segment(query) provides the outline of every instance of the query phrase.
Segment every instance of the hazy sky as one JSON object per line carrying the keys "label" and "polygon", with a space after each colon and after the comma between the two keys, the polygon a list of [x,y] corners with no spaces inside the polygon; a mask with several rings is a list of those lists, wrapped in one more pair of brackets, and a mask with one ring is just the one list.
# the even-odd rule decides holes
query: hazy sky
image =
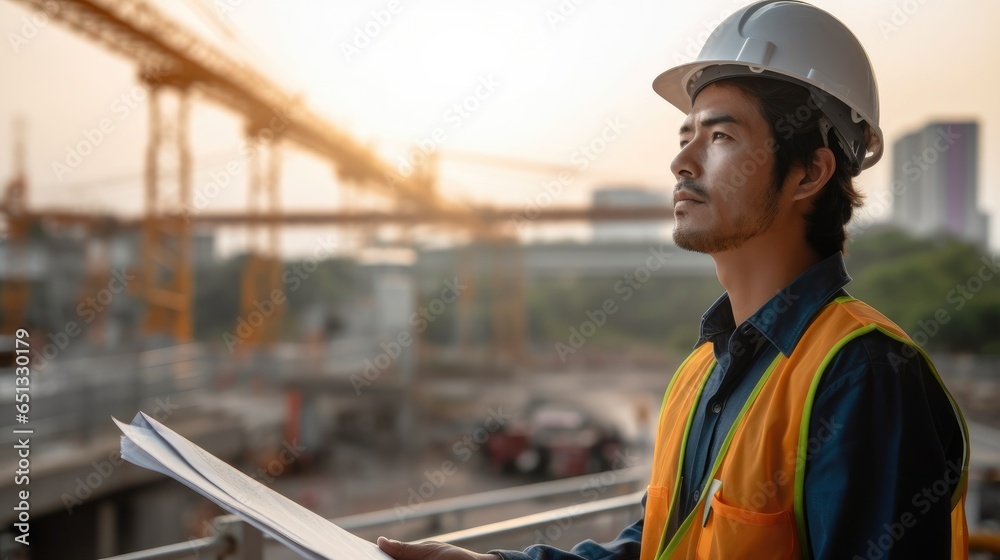
{"label": "hazy sky", "polygon": [[[684,116],[653,93],[649,82],[663,69],[694,57],[712,27],[747,1],[726,0],[694,2],[565,0],[510,0],[492,3],[445,0],[323,2],[247,0],[160,0],[154,4],[235,55],[255,63],[325,116],[396,163],[401,153],[418,142],[442,150],[441,189],[453,196],[521,208],[530,201],[546,203],[544,183],[555,179],[560,168],[572,171],[572,180],[556,196],[558,204],[584,204],[595,186],[629,182],[667,190],[673,183],[668,166],[677,148],[677,129]],[[0,63],[4,84],[0,91],[0,182],[10,177],[12,117],[20,113],[27,119],[31,202],[34,207],[100,208],[136,214],[142,207],[141,173],[147,126],[146,101],[136,84],[133,64],[53,22],[31,25],[32,12],[11,0],[0,0]],[[848,24],[866,47],[875,67],[881,92],[881,123],[890,146],[899,136],[936,119],[977,119],[981,121],[980,207],[995,217],[1000,209],[1000,110],[995,103],[1000,65],[1000,4],[991,0],[840,0],[814,2]],[[226,161],[240,157],[242,121],[206,100],[195,101],[192,122],[197,193]],[[335,208],[343,198],[328,165],[294,148],[285,152],[281,204],[287,209]],[[67,164],[67,146],[77,146],[105,118],[112,128],[71,172],[54,170],[54,163]],[[873,201],[881,197],[890,181],[891,147],[882,162],[861,176],[860,185]],[[209,204],[213,211],[246,207],[245,173],[240,173]],[[232,6],[222,16],[254,49],[234,43],[193,8],[200,2],[207,7]],[[458,156],[465,152],[546,163],[540,168],[518,163],[505,168],[474,165]],[[607,151],[586,157],[578,149],[605,134]],[[992,227],[992,244],[1000,247],[1000,228]]]}

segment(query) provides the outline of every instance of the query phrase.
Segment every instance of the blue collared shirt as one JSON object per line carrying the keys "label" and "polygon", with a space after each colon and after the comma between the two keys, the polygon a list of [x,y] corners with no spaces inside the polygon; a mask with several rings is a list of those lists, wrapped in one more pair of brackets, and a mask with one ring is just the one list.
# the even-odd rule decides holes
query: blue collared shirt
{"label": "blue collared shirt", "polygon": [[[819,442],[808,454],[803,493],[805,515],[812,558],[819,560],[854,558],[948,558],[950,554],[950,498],[964,454],[961,428],[955,419],[950,402],[926,362],[914,357],[902,344],[877,330],[850,341],[836,354],[823,375],[815,397],[810,426],[810,441]],[[711,342],[717,363],[706,383],[694,415],[687,451],[683,460],[679,519],[683,519],[697,505],[712,465],[729,430],[760,377],[779,352],[788,357],[817,312],[835,298],[846,294],[843,288],[850,281],[840,252],[808,269],[737,327],[727,293],[721,296],[703,316],[697,345]],[[496,551],[506,560],[621,560],[638,558],[643,526],[641,518],[608,544],[585,540],[568,552],[537,544],[522,552]]]}

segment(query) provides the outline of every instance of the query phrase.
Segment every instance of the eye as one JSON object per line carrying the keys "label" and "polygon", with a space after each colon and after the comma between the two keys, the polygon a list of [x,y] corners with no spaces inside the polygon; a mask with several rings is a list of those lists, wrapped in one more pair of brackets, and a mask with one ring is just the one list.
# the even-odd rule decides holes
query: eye
{"label": "eye", "polygon": [[684,140],[682,139],[679,144],[681,149],[683,149],[689,142],[688,140]]}
{"label": "eye", "polygon": [[716,131],[715,133],[714,131],[712,136],[713,140],[730,139],[732,138],[728,135],[724,133]]}

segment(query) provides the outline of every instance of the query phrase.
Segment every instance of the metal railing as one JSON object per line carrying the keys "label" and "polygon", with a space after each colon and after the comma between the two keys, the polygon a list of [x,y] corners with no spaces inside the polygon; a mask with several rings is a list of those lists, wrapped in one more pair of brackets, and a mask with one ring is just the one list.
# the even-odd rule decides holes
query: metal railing
{"label": "metal railing", "polygon": [[445,515],[455,516],[458,524],[462,524],[463,514],[470,511],[533,500],[552,498],[579,493],[583,489],[601,490],[620,485],[631,486],[644,485],[649,479],[649,467],[634,467],[630,468],[502,489],[424,503],[419,509],[402,517],[395,508],[342,517],[332,520],[335,524],[347,530],[356,530],[412,520],[431,519],[434,527],[441,526],[436,520]]}
{"label": "metal railing", "polygon": [[217,526],[223,529],[216,535],[112,557],[105,560],[171,560],[187,558],[212,558],[234,560],[263,560],[264,534],[238,519],[232,519],[231,521]]}
{"label": "metal railing", "polygon": [[[31,409],[31,424],[37,433],[45,433],[48,441],[91,441],[94,436],[114,433],[115,428],[108,417],[130,418],[137,410],[144,409],[153,412],[166,407],[166,412],[177,411],[188,406],[209,387],[214,379],[213,357],[201,344],[191,344],[123,354],[77,357],[60,356],[58,361],[42,362],[44,374],[32,378]],[[14,368],[0,368],[0,407],[14,407]],[[16,442],[11,429],[17,427],[12,417],[0,423],[0,445],[7,446]]]}
{"label": "metal railing", "polygon": [[1000,554],[1000,533],[971,533],[969,543],[970,552],[989,552],[995,554]]}
{"label": "metal railing", "polygon": [[[544,527],[570,519],[580,520],[621,511],[638,510],[643,491],[596,501],[577,506],[568,506],[508,520],[433,536],[427,539],[466,546],[473,542],[510,533]],[[212,558],[238,560],[261,560],[263,556],[263,534],[240,521],[236,520],[229,525],[233,528],[218,535],[112,557],[104,560],[170,560],[188,558]],[[1000,534],[988,533],[971,533],[969,542],[970,552],[987,552],[1000,555]]]}
{"label": "metal railing", "polygon": [[429,539],[459,545],[467,546],[471,543],[516,532],[530,531],[534,529],[544,529],[568,520],[578,521],[613,513],[630,511],[641,512],[641,499],[646,491],[642,490],[637,492],[582,504],[573,505],[503,521],[434,536]]}
{"label": "metal railing", "polygon": [[[420,509],[402,520],[395,509],[387,509],[332,519],[333,523],[345,529],[354,531],[405,521],[424,519],[434,520],[445,515],[454,515],[461,524],[462,513],[521,502],[571,495],[585,489],[604,490],[619,486],[638,486],[648,480],[648,467],[632,468],[515,487],[424,503]],[[567,520],[577,522],[618,513],[641,512],[640,502],[644,489],[627,494],[559,508],[497,522],[431,536],[427,540],[435,540],[465,546],[488,539],[514,533],[546,528],[557,524],[564,525]],[[219,531],[217,535],[111,557],[104,560],[166,560],[188,558],[213,558],[232,560],[263,560],[266,536],[234,515],[219,516],[212,525]],[[1000,533],[974,531],[970,536],[970,552],[986,552],[1000,555]]]}
{"label": "metal railing", "polygon": [[[649,467],[633,467],[624,469],[527,485],[428,502],[401,521],[431,519],[433,526],[440,526],[436,519],[446,515],[455,515],[461,523],[461,515],[470,511],[534,500],[552,498],[580,493],[581,489],[605,490],[620,486],[633,488],[644,484],[648,479]],[[242,560],[259,560],[263,558],[264,539],[269,538],[234,515],[225,515],[214,519],[213,526],[221,530],[216,535],[107,558],[104,560],[168,560],[194,557]],[[583,519],[600,514],[603,508],[608,513],[622,510],[628,505],[638,509],[642,492],[590,502],[579,506],[570,506],[483,526],[485,537],[526,528],[533,522],[541,526],[561,518]],[[401,522],[399,514],[395,509],[386,509],[332,519],[333,523],[347,530],[356,530]],[[429,538],[436,540],[444,538],[471,539],[478,527]]]}
{"label": "metal railing", "polygon": [[[241,546],[234,541],[223,535],[211,537],[206,537],[146,550],[111,557],[115,560],[168,560],[188,558],[193,556],[199,558],[205,555],[210,559],[213,555],[219,559],[226,558],[237,551]],[[247,548],[247,544],[243,543],[242,548]]]}
{"label": "metal railing", "polygon": [[[490,524],[433,536],[428,539],[466,546],[471,542],[514,532],[549,526],[567,519],[579,520],[620,511],[638,510],[643,491],[592,502],[579,506],[570,506]],[[205,553],[215,554],[217,559],[246,560],[261,560],[263,556],[263,541],[261,533],[236,520],[232,525],[233,529],[212,537],[203,538],[108,558],[104,560],[171,560],[191,557],[206,558]],[[970,552],[987,552],[1000,555],[1000,534],[986,533],[971,533],[969,542]]]}

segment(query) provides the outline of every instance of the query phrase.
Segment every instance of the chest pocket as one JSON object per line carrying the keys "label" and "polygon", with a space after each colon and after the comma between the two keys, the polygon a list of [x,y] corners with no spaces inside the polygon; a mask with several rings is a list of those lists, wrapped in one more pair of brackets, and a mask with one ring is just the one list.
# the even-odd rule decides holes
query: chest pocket
{"label": "chest pocket", "polygon": [[775,559],[780,560],[799,558],[799,546],[793,510],[788,510],[772,513],[759,512],[740,508],[731,503],[727,502],[720,489],[712,496],[711,511],[707,523],[700,533],[697,545],[697,559],[705,560]]}

